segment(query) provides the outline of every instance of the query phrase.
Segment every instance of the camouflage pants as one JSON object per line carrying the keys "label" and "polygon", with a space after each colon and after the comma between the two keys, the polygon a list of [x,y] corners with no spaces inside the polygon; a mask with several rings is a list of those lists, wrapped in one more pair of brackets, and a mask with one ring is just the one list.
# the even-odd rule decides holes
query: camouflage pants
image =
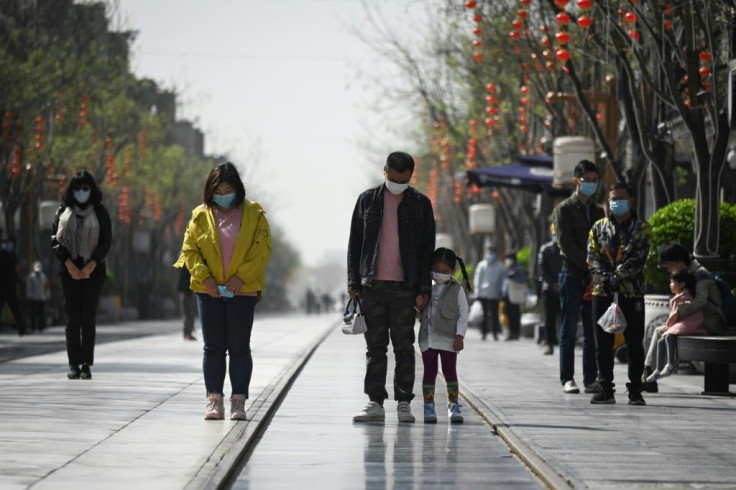
{"label": "camouflage pants", "polygon": [[367,331],[364,335],[367,347],[366,358],[366,373],[364,383],[364,391],[372,401],[382,403],[389,396],[386,390],[387,360],[387,352],[390,339],[392,344],[395,358],[394,387],[394,399],[398,401],[410,401],[414,398],[413,389],[415,374],[414,328],[415,318],[414,306],[416,295],[413,289],[408,289],[401,282],[387,281],[375,281],[372,287],[364,289],[360,294],[361,307],[366,319]]}

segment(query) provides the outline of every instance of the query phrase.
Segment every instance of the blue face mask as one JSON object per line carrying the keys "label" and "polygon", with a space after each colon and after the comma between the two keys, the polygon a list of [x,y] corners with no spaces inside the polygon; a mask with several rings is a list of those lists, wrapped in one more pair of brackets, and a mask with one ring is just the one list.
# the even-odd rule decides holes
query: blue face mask
{"label": "blue face mask", "polygon": [[9,242],[3,245],[3,249],[8,252],[11,252],[13,249],[13,244]]}
{"label": "blue face mask", "polygon": [[487,258],[488,261],[491,262],[495,261],[496,257],[496,254],[492,253],[488,253],[486,258]]}
{"label": "blue face mask", "polygon": [[598,185],[597,183],[587,182],[581,182],[580,185],[580,191],[584,196],[589,197],[595,194],[595,193],[597,189]]}
{"label": "blue face mask", "polygon": [[609,206],[611,213],[615,216],[621,216],[626,214],[630,209],[628,200],[617,200],[615,201],[610,201]]}
{"label": "blue face mask", "polygon": [[231,194],[217,195],[218,194],[213,195],[213,202],[217,205],[223,208],[229,208],[232,204],[235,199],[236,195],[235,193],[229,193]]}
{"label": "blue face mask", "polygon": [[87,203],[90,197],[91,192],[89,189],[85,190],[81,189],[73,190],[73,194],[74,198],[78,203],[83,204]]}

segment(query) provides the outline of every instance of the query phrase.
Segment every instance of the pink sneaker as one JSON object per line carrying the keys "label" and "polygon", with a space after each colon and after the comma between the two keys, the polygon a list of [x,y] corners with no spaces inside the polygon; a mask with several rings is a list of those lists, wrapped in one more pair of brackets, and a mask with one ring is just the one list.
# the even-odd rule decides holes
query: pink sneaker
{"label": "pink sneaker", "polygon": [[244,406],[246,401],[245,396],[241,394],[242,395],[232,395],[230,402],[231,402],[230,417],[231,420],[246,420],[246,415]]}
{"label": "pink sneaker", "polygon": [[223,395],[221,394],[210,393],[208,396],[208,401],[204,418],[206,420],[224,420],[224,408]]}

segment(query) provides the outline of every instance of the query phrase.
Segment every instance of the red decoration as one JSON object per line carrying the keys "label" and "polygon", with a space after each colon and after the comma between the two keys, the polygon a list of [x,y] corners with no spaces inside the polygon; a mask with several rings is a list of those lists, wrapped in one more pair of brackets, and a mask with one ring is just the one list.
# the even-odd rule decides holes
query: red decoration
{"label": "red decoration", "polygon": [[531,0],[520,0],[520,3],[525,6],[529,6],[531,4]]}
{"label": "red decoration", "polygon": [[666,30],[672,30],[673,28],[673,21],[669,20],[665,20],[664,23],[663,23]]}
{"label": "red decoration", "polygon": [[524,125],[521,125],[520,128],[521,132],[525,134],[528,132],[528,126]]}
{"label": "red decoration", "polygon": [[517,40],[521,37],[519,32],[517,31],[513,31],[509,32],[509,37],[513,40]]}
{"label": "red decoration", "polygon": [[666,15],[671,15],[673,11],[673,10],[672,6],[668,4],[667,6],[666,4],[662,12]]}
{"label": "red decoration", "polygon": [[584,29],[588,29],[592,24],[593,22],[591,18],[586,15],[582,15],[578,18],[577,23],[580,27]]}
{"label": "red decoration", "polygon": [[521,19],[526,20],[528,17],[528,11],[525,9],[519,9],[517,13],[518,17]]}
{"label": "red decoration", "polygon": [[711,73],[711,70],[706,66],[702,66],[701,68],[700,66],[699,72],[701,77],[704,78],[708,77]]}
{"label": "red decoration", "polygon": [[522,20],[518,19],[514,19],[512,22],[512,28],[517,31],[520,31],[524,29],[524,25]]}
{"label": "red decoration", "polygon": [[481,52],[475,52],[473,55],[474,60],[477,62],[478,62],[482,61],[483,57],[483,53]]}
{"label": "red decoration", "polygon": [[475,47],[481,47],[483,43],[482,42],[481,40],[477,40],[477,39],[472,41],[472,45]]}
{"label": "red decoration", "polygon": [[638,42],[640,38],[640,32],[635,30],[630,30],[628,31],[628,35],[634,42]]}
{"label": "red decoration", "polygon": [[559,31],[561,32],[556,33],[555,38],[558,43],[562,45],[564,45],[568,43],[570,39],[570,36],[568,32],[564,31]]}
{"label": "red decoration", "polygon": [[487,97],[486,95],[486,102],[489,104],[494,104],[498,103],[498,98],[492,95],[488,95]]}
{"label": "red decoration", "polygon": [[591,8],[592,8],[593,4],[592,0],[578,0],[578,7],[582,10],[587,10]]}
{"label": "red decoration", "polygon": [[712,57],[710,52],[708,51],[701,51],[703,52],[699,53],[699,57],[700,61],[705,63],[710,61]]}
{"label": "red decoration", "polygon": [[486,85],[486,90],[490,93],[495,93],[497,88],[495,84],[491,83],[490,83]]}
{"label": "red decoration", "polygon": [[481,28],[479,27],[477,27],[473,29],[473,34],[477,36],[481,36],[482,32]]}
{"label": "red decoration", "polygon": [[550,41],[548,37],[544,37],[543,39],[542,37],[541,43],[544,47],[548,47],[550,45]]}
{"label": "red decoration", "polygon": [[474,0],[470,0],[466,2],[465,5],[467,8],[472,9],[476,7],[477,6],[477,2]]}
{"label": "red decoration", "polygon": [[556,58],[562,62],[566,62],[570,59],[571,55],[570,55],[569,51],[564,48],[558,48],[555,53]]}
{"label": "red decoration", "polygon": [[556,15],[556,23],[561,26],[567,25],[570,21],[571,19],[569,15],[565,12],[561,12]]}
{"label": "red decoration", "polygon": [[557,7],[561,9],[564,9],[565,7],[569,2],[569,0],[555,0],[554,2]]}
{"label": "red decoration", "polygon": [[474,22],[478,23],[482,22],[483,19],[481,15],[477,14],[473,17]]}
{"label": "red decoration", "polygon": [[529,90],[528,86],[524,85],[523,84],[520,88],[520,93],[523,95],[528,95],[529,91]]}
{"label": "red decoration", "polygon": [[624,16],[625,20],[628,22],[633,24],[639,20],[639,16],[636,13],[632,12],[627,12]]}
{"label": "red decoration", "polygon": [[544,34],[547,34],[549,30],[549,29],[546,25],[542,25],[540,28],[540,32]]}
{"label": "red decoration", "polygon": [[523,97],[520,99],[520,103],[523,105],[528,105],[530,103],[530,99],[527,97]]}

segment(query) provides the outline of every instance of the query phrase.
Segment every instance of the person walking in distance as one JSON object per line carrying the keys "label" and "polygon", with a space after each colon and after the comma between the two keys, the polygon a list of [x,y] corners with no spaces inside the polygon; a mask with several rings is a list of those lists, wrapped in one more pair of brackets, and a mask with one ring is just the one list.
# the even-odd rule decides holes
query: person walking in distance
{"label": "person walking in distance", "polygon": [[438,248],[432,256],[432,277],[434,282],[430,302],[420,313],[421,324],[418,337],[424,368],[422,387],[424,402],[424,423],[436,423],[437,419],[434,400],[435,384],[438,371],[438,359],[442,360],[442,370],[447,389],[448,417],[451,423],[463,423],[459,400],[459,388],[456,366],[458,353],[463,349],[469,310],[466,294],[462,284],[458,283],[452,276],[459,263],[466,287],[470,287],[464,263],[452,250],[445,248]]}
{"label": "person walking in distance", "polygon": [[50,298],[50,287],[48,279],[46,275],[43,271],[42,263],[39,261],[35,261],[31,273],[27,276],[25,285],[26,297],[29,303],[31,329],[38,332],[42,332],[45,328],[46,324],[45,311],[45,301]]}
{"label": "person walking in distance", "polygon": [[595,352],[595,341],[591,311],[591,303],[584,300],[585,291],[590,285],[590,273],[586,262],[588,237],[592,224],[604,217],[604,210],[592,199],[598,187],[599,171],[595,164],[587,160],[581,160],[574,169],[574,178],[575,192],[556,207],[553,213],[553,220],[556,232],[556,240],[563,258],[559,279],[560,311],[560,333],[559,338],[560,360],[560,380],[564,393],[580,393],[574,379],[575,367],[575,347],[578,320],[582,320],[583,332],[583,379],[586,394],[597,391],[597,370]]}
{"label": "person walking in distance", "polygon": [[93,364],[96,333],[96,311],[106,274],[105,260],[112,243],[112,228],[109,214],[102,202],[102,193],[91,174],[86,171],[81,171],[72,177],[64,193],[62,205],[58,209],[52,229],[52,247],[59,262],[64,266],[60,273],[63,292],[66,317],[66,343],[70,369],[67,375],[69,379],[91,379],[91,368]]}
{"label": "person walking in distance", "polygon": [[[609,193],[610,216],[597,221],[590,230],[588,248],[588,261],[594,285],[592,311],[594,320],[600,319],[612,303],[614,294],[618,295],[618,304],[628,324],[624,332],[628,352],[628,391],[629,405],[646,405],[641,393],[642,376],[645,359],[643,343],[644,333],[644,267],[651,244],[652,234],[650,225],[633,211],[634,194],[629,184],[621,182],[613,185]],[[606,332],[601,328],[595,328],[597,358],[599,373],[598,379],[600,387],[590,400],[592,404],[614,404],[614,334]]]}
{"label": "person walking in distance", "polygon": [[539,277],[541,284],[541,290],[543,299],[544,321],[546,344],[544,352],[545,356],[554,354],[554,346],[557,342],[557,333],[556,323],[558,320],[560,309],[559,284],[559,275],[562,265],[562,259],[559,248],[556,241],[556,235],[554,225],[550,225],[550,231],[551,239],[540,247],[538,255],[538,261]]}
{"label": "person walking in distance", "polygon": [[0,314],[6,301],[13,316],[20,336],[26,335],[26,331],[23,312],[20,306],[18,295],[18,286],[20,283],[20,270],[15,249],[15,241],[12,237],[3,241],[2,247],[0,250]]}
{"label": "person walking in distance", "polygon": [[226,375],[226,361],[229,356],[229,374],[231,385],[230,420],[246,420],[245,402],[248,398],[253,365],[250,343],[256,304],[262,297],[265,280],[265,270],[272,251],[269,225],[261,205],[247,199],[244,186],[236,168],[231,162],[215,165],[205,182],[201,204],[194,209],[186,230],[180,256],[174,267],[186,267],[191,275],[190,289],[196,294],[204,343],[203,370],[207,400],[204,420],[221,420],[225,418],[224,399],[224,383]]}
{"label": "person walking in distance", "polygon": [[192,341],[197,339],[193,336],[195,320],[197,313],[197,305],[196,298],[190,287],[191,275],[186,267],[180,268],[177,289],[180,296],[180,300],[183,317],[183,335],[185,340]]}
{"label": "person walking in distance", "polygon": [[385,419],[384,400],[389,397],[386,388],[388,339],[393,345],[396,364],[394,375],[394,397],[397,402],[397,413],[399,422],[415,422],[409,406],[414,396],[413,389],[415,373],[414,329],[415,309],[421,310],[427,302],[432,287],[430,271],[435,242],[435,223],[431,201],[409,185],[414,168],[414,160],[408,153],[394,152],[388,155],[384,169],[385,183],[364,192],[358,197],[352,216],[348,249],[348,291],[351,299],[359,299],[366,319],[367,331],[364,335],[366,343],[366,372],[364,380],[364,392],[369,398],[369,403],[352,419],[357,422],[380,421]]}
{"label": "person walking in distance", "polygon": [[509,334],[505,341],[514,341],[519,340],[521,327],[521,305],[525,304],[527,288],[527,274],[518,262],[516,253],[509,253],[505,259],[505,277],[503,286],[505,310],[509,323]]}
{"label": "person walking in distance", "polygon": [[483,319],[481,327],[482,340],[486,340],[489,331],[492,333],[494,340],[498,340],[498,336],[500,332],[499,303],[502,297],[502,291],[505,274],[504,266],[498,258],[493,247],[488,247],[486,251],[486,255],[484,259],[478,263],[475,269],[473,280],[477,300],[480,301],[483,311]]}

